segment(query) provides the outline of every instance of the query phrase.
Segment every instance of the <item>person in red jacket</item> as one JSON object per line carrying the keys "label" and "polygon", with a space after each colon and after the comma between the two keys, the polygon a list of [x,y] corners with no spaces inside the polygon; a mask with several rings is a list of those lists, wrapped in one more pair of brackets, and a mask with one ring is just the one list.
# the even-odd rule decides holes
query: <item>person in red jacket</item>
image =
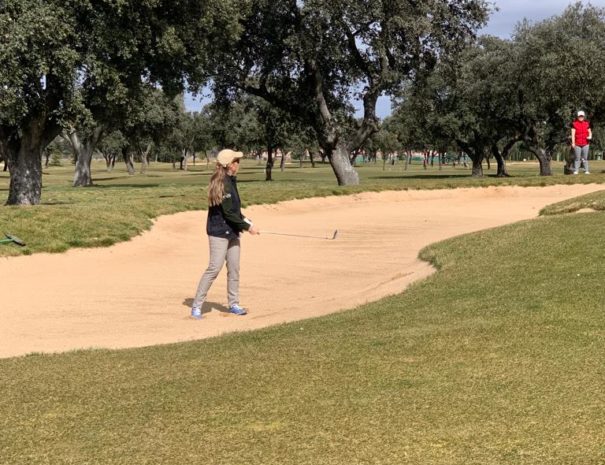
{"label": "person in red jacket", "polygon": [[571,136],[572,146],[575,152],[574,170],[573,174],[578,175],[581,163],[585,164],[584,165],[585,174],[589,174],[588,158],[589,152],[589,144],[592,137],[592,131],[590,127],[590,123],[586,120],[584,111],[578,111],[577,118],[572,124]]}

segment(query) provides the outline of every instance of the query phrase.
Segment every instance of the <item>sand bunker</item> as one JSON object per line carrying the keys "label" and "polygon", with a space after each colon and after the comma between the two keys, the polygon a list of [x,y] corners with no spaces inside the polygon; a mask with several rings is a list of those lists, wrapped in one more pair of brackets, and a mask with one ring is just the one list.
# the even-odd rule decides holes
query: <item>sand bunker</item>
{"label": "sand bunker", "polygon": [[53,352],[84,348],[125,348],[192,340],[318,316],[346,309],[402,291],[411,283],[434,272],[429,265],[417,259],[419,250],[429,244],[457,235],[536,217],[541,208],[552,203],[603,189],[600,185],[574,185],[538,188],[498,187],[449,190],[366,193],[357,195],[284,202],[276,205],[251,207],[245,211],[261,229],[324,236],[338,229],[340,234],[335,241],[262,235],[255,237],[245,235],[243,239],[241,303],[249,308],[249,316],[239,317],[225,313],[226,279],[223,270],[210,293],[203,320],[189,320],[189,306],[199,278],[207,263],[208,246],[205,231],[205,212],[188,212],[158,218],[152,230],[128,242],[104,249],[73,250],[61,255],[40,254],[32,256],[0,259],[0,358],[35,352]]}

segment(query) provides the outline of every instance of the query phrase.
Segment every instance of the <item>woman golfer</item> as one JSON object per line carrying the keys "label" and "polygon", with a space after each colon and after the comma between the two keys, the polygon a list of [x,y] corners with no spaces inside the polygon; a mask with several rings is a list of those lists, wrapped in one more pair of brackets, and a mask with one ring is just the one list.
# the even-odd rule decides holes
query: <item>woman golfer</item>
{"label": "woman golfer", "polygon": [[195,298],[192,305],[191,316],[195,319],[202,319],[201,308],[210,288],[226,261],[228,273],[228,298],[229,312],[238,315],[246,315],[246,310],[239,305],[240,232],[247,231],[254,236],[260,232],[241,214],[241,203],[237,187],[236,176],[243,153],[227,149],[218,152],[216,169],[211,178],[209,186],[209,207],[207,223],[207,233],[209,237],[210,257],[208,266],[200,281]]}

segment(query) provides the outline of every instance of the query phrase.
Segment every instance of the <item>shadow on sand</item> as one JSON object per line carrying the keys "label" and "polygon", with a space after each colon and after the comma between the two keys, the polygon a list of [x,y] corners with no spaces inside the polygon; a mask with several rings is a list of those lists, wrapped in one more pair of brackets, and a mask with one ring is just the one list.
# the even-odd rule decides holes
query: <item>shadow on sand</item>
{"label": "shadow on sand", "polygon": [[[214,302],[210,302],[206,301],[202,306],[202,314],[206,314],[211,312],[212,310],[216,310],[223,313],[229,313],[229,308],[221,304]],[[193,298],[185,298],[182,305],[191,308],[193,302]]]}

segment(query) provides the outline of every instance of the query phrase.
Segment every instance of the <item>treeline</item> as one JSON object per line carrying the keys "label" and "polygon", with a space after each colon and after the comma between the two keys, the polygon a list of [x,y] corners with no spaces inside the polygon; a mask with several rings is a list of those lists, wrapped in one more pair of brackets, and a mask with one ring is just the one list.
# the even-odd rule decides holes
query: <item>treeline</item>
{"label": "treeline", "polygon": [[[65,130],[78,153],[76,185],[90,184],[89,161],[92,150],[102,142],[103,136],[120,131],[129,152],[145,160],[147,145],[139,129],[150,129],[144,110],[159,88],[168,100],[188,89],[195,92],[210,84],[217,105],[229,105],[247,95],[263,100],[262,118],[269,119],[264,128],[268,136],[277,136],[289,123],[309,131],[330,162],[340,185],[359,183],[349,158],[379,126],[375,104],[381,94],[392,94],[421,71],[433,68],[439,59],[462,48],[487,20],[489,2],[482,0],[367,1],[337,0],[326,2],[279,0],[153,0],[3,0],[0,4],[0,147],[11,174],[8,204],[39,204],[42,184],[42,153]],[[351,132],[344,123],[352,118],[352,97],[362,100],[365,114]],[[158,114],[152,125],[159,123],[168,115]]]}
{"label": "treeline", "polygon": [[399,95],[394,115],[383,125],[383,131],[394,133],[400,145],[418,150],[463,151],[473,160],[473,176],[483,176],[482,162],[491,157],[497,161],[499,176],[507,176],[506,161],[514,150],[539,159],[541,176],[552,174],[551,161],[556,154],[566,154],[569,162],[571,124],[578,110],[584,110],[593,126],[593,150],[603,150],[605,133],[605,10],[578,3],[569,7],[560,15],[535,24],[525,21],[519,24],[510,41],[488,36],[481,37],[450,60],[441,61],[430,74],[417,80]]}
{"label": "treeline", "polygon": [[119,127],[104,127],[91,121],[69,126],[46,148],[44,164],[49,167],[52,157],[71,158],[76,165],[73,186],[89,186],[93,184],[91,165],[94,152],[103,157],[108,171],[112,171],[117,163],[124,163],[129,174],[136,174],[135,162],[140,165],[140,172],[144,174],[151,161],[157,162],[172,163],[175,169],[187,170],[189,162],[199,156],[207,161],[222,147],[236,147],[253,157],[266,159],[267,180],[271,180],[271,171],[277,153],[290,153],[300,159],[326,159],[318,146],[312,130],[303,127],[290,117],[273,108],[258,97],[240,96],[234,101],[209,103],[198,112],[186,111],[183,94],[172,99],[159,89],[152,89],[144,94],[137,107],[122,120]]}
{"label": "treeline", "polygon": [[[145,171],[150,158],[184,164],[193,153],[205,153],[217,146],[267,151],[269,176],[274,150],[288,146],[318,154],[330,163],[339,184],[357,184],[359,179],[353,163],[359,151],[424,150],[463,150],[473,159],[474,175],[481,175],[481,161],[490,156],[498,160],[500,174],[506,175],[505,161],[511,150],[528,150],[540,160],[542,174],[550,174],[550,159],[557,146],[565,143],[568,124],[575,109],[584,108],[598,126],[603,108],[604,10],[579,4],[568,8],[562,16],[537,24],[521,23],[512,41],[474,35],[487,21],[490,3],[485,0],[366,1],[338,0],[327,2],[268,0],[153,0],[3,0],[0,4],[0,153],[10,172],[9,204],[39,204],[42,184],[42,159],[50,144],[59,137],[70,147],[76,161],[74,186],[89,186],[93,181],[90,166],[94,151],[102,153],[110,170],[121,159],[132,173],[136,159]],[[199,113],[186,113],[182,97],[186,90],[197,92],[209,87],[214,101]],[[385,94],[397,102],[394,115],[382,123],[376,115],[377,99]],[[352,100],[362,103],[362,116],[356,119]]]}

